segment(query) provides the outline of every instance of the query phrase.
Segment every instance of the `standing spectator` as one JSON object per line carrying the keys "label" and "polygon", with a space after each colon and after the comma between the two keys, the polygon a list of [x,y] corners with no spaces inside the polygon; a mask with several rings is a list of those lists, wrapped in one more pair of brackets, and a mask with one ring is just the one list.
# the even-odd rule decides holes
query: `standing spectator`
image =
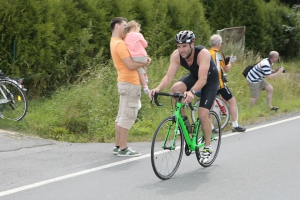
{"label": "standing spectator", "polygon": [[118,91],[120,95],[119,108],[117,116],[115,122],[115,146],[113,149],[113,154],[117,154],[119,156],[139,156],[142,154],[133,150],[127,146],[127,139],[129,134],[129,130],[135,122],[140,107],[139,100],[140,102],[141,89],[139,77],[137,70],[138,69],[150,63],[150,59],[147,60],[147,63],[141,64],[143,63],[134,62],[131,58],[126,45],[122,38],[123,38],[123,31],[127,24],[127,18],[117,17],[110,22],[110,28],[112,32],[112,36],[110,42],[110,48],[112,59],[118,75],[117,79],[117,83]]}
{"label": "standing spectator", "polygon": [[220,51],[222,44],[222,38],[220,35],[216,34],[211,36],[210,41],[211,48],[209,51],[216,64],[218,68],[220,87],[218,91],[219,94],[228,102],[229,106],[229,112],[232,119],[232,131],[235,132],[244,132],[246,129],[238,125],[237,112],[236,100],[235,98],[225,83],[223,79],[223,70],[227,73],[229,72],[232,66],[236,59],[236,57],[232,55],[231,56],[229,60],[228,65],[225,61],[225,57]]}
{"label": "standing spectator", "polygon": [[269,57],[262,60],[258,63],[249,71],[247,77],[246,75],[247,82],[250,88],[252,99],[251,97],[250,103],[250,107],[252,107],[256,102],[260,95],[262,89],[267,91],[266,100],[267,98],[267,104],[270,110],[272,110],[276,111],[280,108],[272,106],[272,102],[273,88],[265,79],[265,77],[272,79],[279,75],[279,74],[283,73],[284,69],[285,68],[281,67],[278,70],[274,71],[272,67],[275,62],[279,59],[279,53],[275,51],[271,51],[269,54]]}
{"label": "standing spectator", "polygon": [[[148,44],[144,37],[140,32],[140,29],[141,25],[135,21],[133,20],[129,22],[128,21],[127,25],[124,30],[124,35],[125,39],[124,40],[127,46],[128,50],[129,51],[133,61],[143,63],[147,63],[147,53],[145,49],[148,45]],[[148,82],[148,77],[146,71],[146,66],[143,67],[138,69],[139,74],[141,83],[145,94],[149,94],[149,89],[147,84]]]}

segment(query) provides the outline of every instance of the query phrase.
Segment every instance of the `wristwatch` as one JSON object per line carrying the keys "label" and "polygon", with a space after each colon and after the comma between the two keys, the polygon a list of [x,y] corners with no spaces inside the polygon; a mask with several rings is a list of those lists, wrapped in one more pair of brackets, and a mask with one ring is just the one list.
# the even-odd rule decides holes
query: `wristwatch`
{"label": "wristwatch", "polygon": [[196,90],[191,89],[190,90],[193,94],[194,96],[196,92],[194,91]]}

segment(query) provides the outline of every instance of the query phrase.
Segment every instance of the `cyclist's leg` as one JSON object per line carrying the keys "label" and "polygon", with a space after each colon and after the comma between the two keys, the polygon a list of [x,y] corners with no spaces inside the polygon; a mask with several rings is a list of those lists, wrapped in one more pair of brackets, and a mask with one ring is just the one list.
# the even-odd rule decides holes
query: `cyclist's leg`
{"label": "cyclist's leg", "polygon": [[204,133],[205,137],[205,146],[209,146],[210,145],[211,133],[212,129],[211,125],[211,121],[209,119],[209,112],[213,104],[217,91],[217,87],[216,87],[213,85],[209,85],[207,86],[205,85],[202,90],[202,94],[200,102],[200,105],[198,113],[199,114],[199,118],[201,122],[202,129]]}
{"label": "cyclist's leg", "polygon": [[231,116],[232,120],[232,122],[233,122],[237,121],[237,117],[236,100],[227,86],[225,86],[225,87],[219,90],[219,94],[226,100],[227,103],[228,101],[229,107],[229,112]]}
{"label": "cyclist's leg", "polygon": [[[215,103],[216,103],[215,100],[214,100],[210,110],[213,111],[214,111]],[[215,127],[214,127],[213,123],[211,123],[211,127],[213,132],[215,131]],[[212,122],[212,118],[210,114],[209,117],[210,122]],[[216,94],[217,96],[219,91],[219,89]]]}
{"label": "cyclist's leg", "polygon": [[[186,91],[190,90],[194,85],[197,81],[197,78],[192,75],[190,74],[192,73],[189,73],[184,76],[172,86],[172,93],[181,92],[179,93],[184,93]],[[184,109],[181,109],[181,113],[183,117],[185,114]]]}
{"label": "cyclist's leg", "polygon": [[203,107],[199,107],[198,113],[200,121],[201,121],[201,127],[204,133],[205,139],[205,146],[209,146],[211,142],[211,133],[212,129],[211,124],[209,117],[209,109]]}
{"label": "cyclist's leg", "polygon": [[203,151],[201,157],[200,162],[203,163],[209,162],[210,156],[213,150],[212,149],[210,145],[211,145],[211,137],[212,131],[211,122],[209,118],[209,113],[217,93],[218,87],[219,85],[214,83],[210,83],[212,84],[206,85],[202,88],[200,104],[199,111],[199,118],[201,122],[201,126],[204,133],[205,144],[204,145]]}
{"label": "cyclist's leg", "polygon": [[243,132],[247,129],[244,128],[239,126],[238,121],[238,114],[236,100],[234,96],[232,94],[227,86],[224,87],[226,88],[221,89],[220,93],[223,98],[229,103],[229,110],[232,120],[232,131],[235,132]]}

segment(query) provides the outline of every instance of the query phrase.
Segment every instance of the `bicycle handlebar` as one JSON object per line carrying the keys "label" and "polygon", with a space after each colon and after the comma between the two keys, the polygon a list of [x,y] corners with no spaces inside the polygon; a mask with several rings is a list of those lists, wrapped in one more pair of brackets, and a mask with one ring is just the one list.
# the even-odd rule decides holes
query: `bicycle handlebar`
{"label": "bicycle handlebar", "polygon": [[[155,93],[152,97],[151,104],[152,102],[153,98],[155,103],[157,106],[161,106],[163,105],[159,103],[157,98],[158,98],[159,95],[166,96],[170,96],[174,98],[179,98],[179,100],[177,101],[181,102],[182,98],[185,98],[184,94],[177,92],[179,93],[170,93],[162,92],[159,92]],[[194,110],[194,108],[191,103],[187,103],[191,110]]]}

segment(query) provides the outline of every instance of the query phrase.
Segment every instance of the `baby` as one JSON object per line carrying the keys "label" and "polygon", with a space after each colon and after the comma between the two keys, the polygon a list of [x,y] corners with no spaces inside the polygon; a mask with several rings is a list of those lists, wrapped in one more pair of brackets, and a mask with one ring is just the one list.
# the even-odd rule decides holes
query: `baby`
{"label": "baby", "polygon": [[[128,22],[126,27],[124,30],[124,40],[126,44],[133,61],[142,63],[146,63],[147,61],[147,53],[145,49],[148,45],[148,44],[144,37],[140,32],[140,29],[141,25],[135,21],[133,20],[129,22]],[[148,81],[148,77],[146,71],[146,66],[143,67],[137,70],[139,74],[141,84],[145,93],[145,94],[149,94]]]}

